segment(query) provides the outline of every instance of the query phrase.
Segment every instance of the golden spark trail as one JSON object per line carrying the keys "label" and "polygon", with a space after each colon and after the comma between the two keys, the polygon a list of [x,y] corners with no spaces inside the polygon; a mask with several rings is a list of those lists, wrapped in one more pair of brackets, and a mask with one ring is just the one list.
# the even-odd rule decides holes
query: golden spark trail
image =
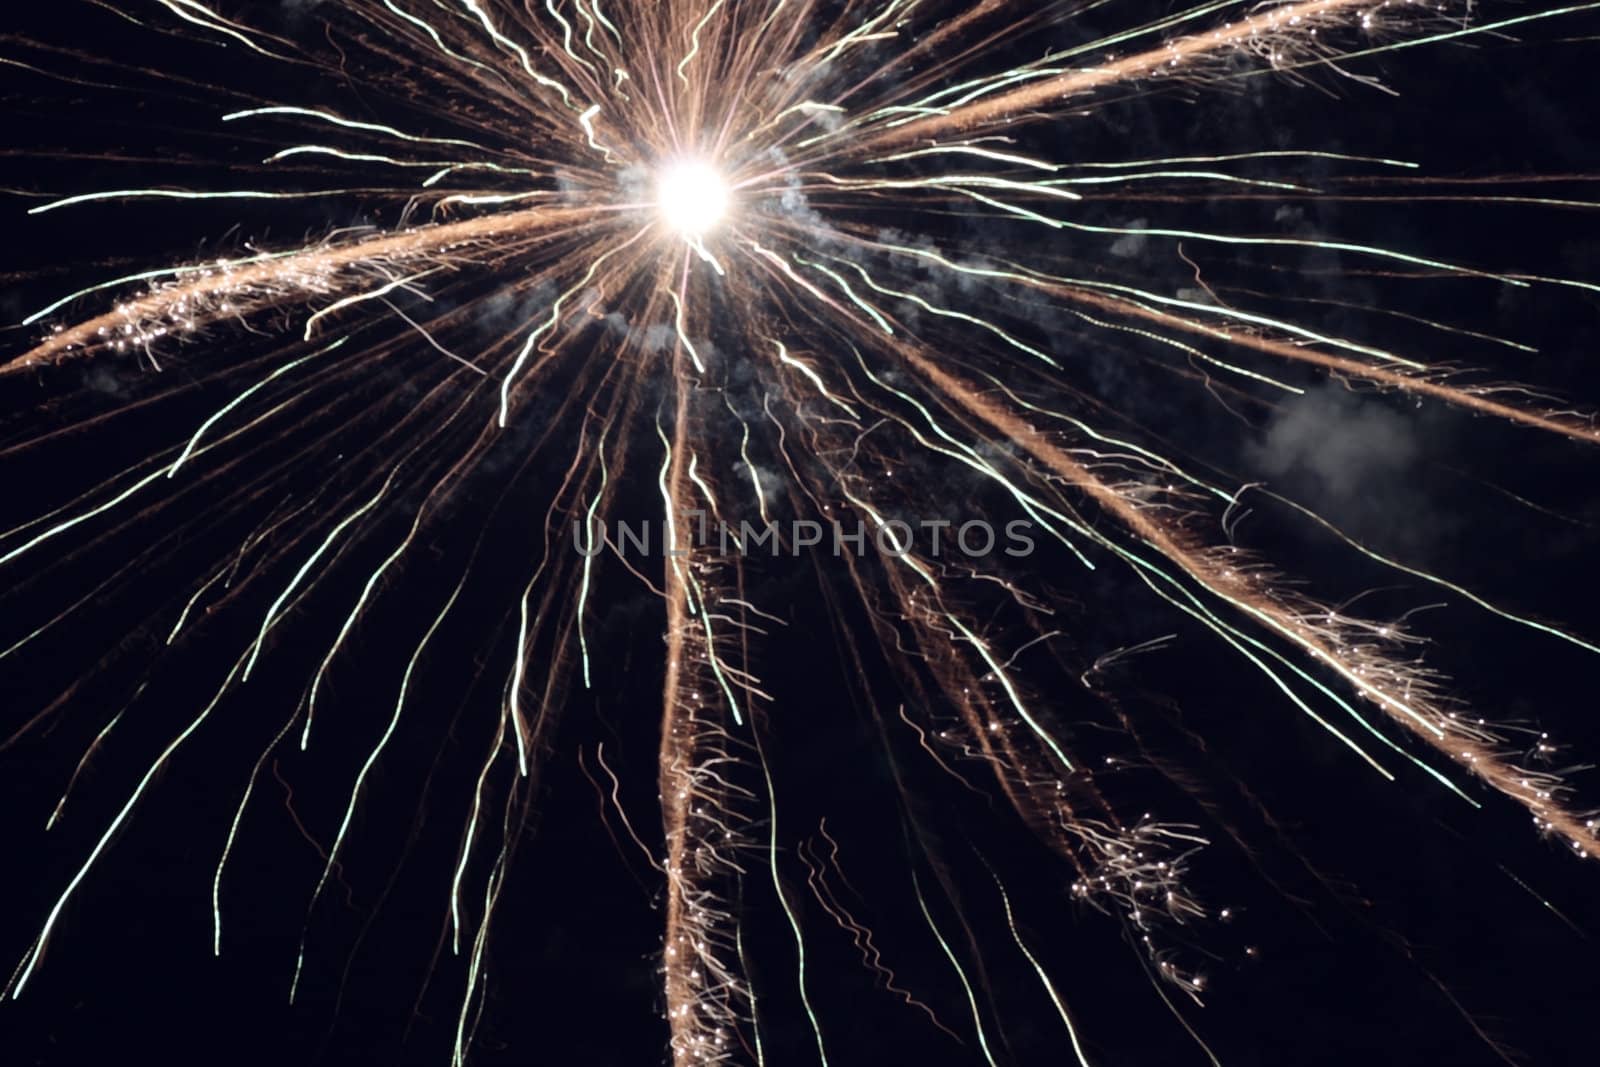
{"label": "golden spark trail", "polygon": [[201,277],[179,281],[175,286],[124,303],[116,309],[55,333],[29,351],[0,365],[0,374],[56,362],[106,346],[150,344],[155,339],[141,323],[173,321],[191,330],[203,322],[243,314],[248,308],[207,303],[260,289],[265,295],[261,304],[303,299],[320,291],[334,291],[338,273],[354,266],[394,264],[450,255],[475,242],[561,232],[595,221],[598,213],[589,209],[537,208],[436,225],[326,248],[318,248],[238,267],[194,267]]}
{"label": "golden spark trail", "polygon": [[1071,97],[1106,87],[1126,86],[1154,75],[1180,70],[1186,62],[1234,48],[1290,34],[1303,34],[1323,22],[1344,22],[1375,7],[1373,0],[1305,0],[1299,3],[1270,6],[1213,30],[1171,41],[1162,46],[1086,69],[1068,72],[903,125],[863,139],[857,148],[867,151],[1006,123],[1036,109],[1059,105]]}
{"label": "golden spark trail", "polygon": [[[1428,397],[1463,409],[1586,443],[1600,443],[1600,427],[1593,416],[1580,413],[1542,412],[1493,398],[1493,392],[1515,390],[1517,386],[1459,386],[1442,379],[1426,364],[1322,336],[1307,336],[1311,342],[1339,343],[1387,359],[1400,370],[1264,336],[1257,328],[1286,325],[1215,306],[1204,306],[1109,284],[1100,291],[1064,280],[1007,270],[962,266],[931,252],[862,242],[868,246],[922,259],[957,273],[993,278],[1049,294],[1053,297],[1208,338],[1284,360],[1325,370],[1338,376],[1367,381],[1411,395]],[[1144,299],[1205,312],[1241,324],[1233,328],[1210,325],[1198,319],[1154,308],[1134,297],[1119,295],[1117,288]],[[929,307],[921,298],[894,293],[917,302],[937,314],[953,314]],[[993,332],[999,329],[979,320],[979,324]],[[1023,351],[1038,356],[1032,349],[1018,345]],[[865,277],[860,266],[851,266]]]}
{"label": "golden spark trail", "polygon": [[1131,532],[1213,594],[1263,622],[1331,670],[1396,723],[1522,805],[1533,815],[1540,828],[1561,835],[1573,848],[1592,858],[1600,858],[1600,841],[1589,824],[1565,808],[1556,797],[1559,786],[1550,776],[1513,765],[1498,751],[1489,736],[1437,706],[1424,685],[1406,666],[1387,660],[1373,644],[1352,634],[1341,642],[1334,613],[1313,607],[1291,608],[1239,560],[1220,560],[1189,543],[1181,532],[1098,477],[1041,432],[907,345],[898,345],[900,357],[962,409],[999,430],[1073,487],[1084,493]]}
{"label": "golden spark trail", "polygon": [[666,855],[662,865],[667,884],[663,956],[667,1010],[675,1066],[726,1063],[733,1053],[734,1029],[746,996],[735,970],[737,922],[718,895],[718,882],[726,880],[737,839],[727,786],[717,765],[730,763],[725,729],[737,709],[724,702],[724,690],[713,681],[717,654],[708,620],[713,564],[685,518],[695,511],[691,482],[691,393],[685,348],[674,355],[676,391],[672,434],[661,475],[667,559],[665,570],[666,641],[659,777]]}
{"label": "golden spark trail", "polygon": [[1582,415],[1547,414],[1525,409],[1473,390],[1414,374],[1410,374],[1266,337],[1240,329],[1223,330],[1186,317],[1149,308],[1138,303],[1066,286],[1051,286],[1050,291],[1061,298],[1188,332],[1223,340],[1230,344],[1282,359],[1327,370],[1339,376],[1368,381],[1412,395],[1425,396],[1464,409],[1587,443],[1600,443],[1600,426]]}

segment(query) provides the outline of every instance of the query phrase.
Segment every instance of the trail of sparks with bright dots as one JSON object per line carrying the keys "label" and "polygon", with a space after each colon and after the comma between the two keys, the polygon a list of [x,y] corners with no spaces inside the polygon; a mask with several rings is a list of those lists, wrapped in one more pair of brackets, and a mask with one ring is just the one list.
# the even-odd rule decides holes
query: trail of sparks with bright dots
{"label": "trail of sparks with bright dots", "polygon": [[[1300,391],[1277,377],[1317,372],[1592,444],[1600,432],[1588,415],[1543,404],[1529,389],[1469,384],[1405,353],[1222,303],[1029,265],[1029,256],[973,255],[863,224],[878,204],[905,218],[950,205],[1045,232],[1277,250],[1328,249],[1390,269],[1600,292],[1584,280],[1504,274],[1356,242],[1088,224],[1073,209],[1087,193],[1148,183],[1270,194],[1310,188],[1252,176],[1254,163],[1309,161],[1395,170],[1412,164],[1311,151],[1073,163],[1035,155],[1014,134],[1136,89],[1238,76],[1308,74],[1342,61],[1597,8],[1590,3],[1472,23],[1468,5],[1361,0],[1247,4],[1215,0],[1002,70],[992,60],[1032,30],[1100,3],[969,2],[955,14],[920,0],[750,0],[354,0],[317,9],[331,25],[360,24],[342,74],[402,54],[481,106],[454,118],[478,136],[440,135],[267,100],[217,115],[224,128],[305,138],[266,157],[364,179],[319,190],[129,188],[61,197],[32,209],[38,215],[97,203],[251,201],[386,196],[406,205],[404,225],[336,232],[306,245],[145,271],[68,295],[29,318],[48,332],[0,374],[84,359],[159,358],[216,333],[300,309],[291,353],[167,452],[133,466],[69,504],[0,535],[0,567],[24,567],[64,536],[181,489],[219,448],[263,430],[283,408],[255,406],[333,361],[364,358],[352,340],[365,317],[398,318],[439,358],[451,424],[493,413],[417,507],[408,532],[366,577],[281,741],[312,746],[325,676],[408,556],[442,495],[577,357],[590,396],[561,496],[591,532],[603,528],[630,447],[657,442],[660,509],[674,552],[654,578],[666,616],[659,778],[665,852],[653,859],[666,888],[661,969],[675,1063],[724,1063],[761,1044],[760,1010],[747,982],[735,889],[743,878],[770,878],[794,934],[800,994],[824,1064],[831,1046],[808,994],[804,931],[781,873],[776,796],[760,727],[773,701],[749,666],[770,617],[745,597],[741,566],[698,543],[684,516],[703,512],[735,525],[788,499],[864,519],[872,535],[892,528],[891,467],[865,477],[858,464],[896,459],[860,446],[879,427],[989,483],[1088,567],[1112,560],[1259,670],[1294,705],[1386,777],[1384,751],[1462,792],[1444,760],[1526,808],[1538,826],[1584,856],[1600,856],[1593,825],[1566,807],[1560,780],[1515,760],[1503,736],[1444,697],[1443,681],[1418,664],[1405,629],[1298,598],[1259,561],[1193,533],[1206,500],[1230,509],[1240,497],[1147,448],[1030,400],[1003,375],[1014,363],[1070,392],[1062,365],[1013,323],[1033,299],[1092,329],[1154,340],[1241,389]],[[1073,895],[1127,922],[1161,977],[1196,995],[1203,980],[1174,966],[1150,936],[1159,919],[1205,916],[1180,885],[1184,856],[1205,842],[1187,827],[1082,808],[1066,784],[1086,776],[1041,699],[1011,673],[1011,651],[965,615],[935,559],[879,551],[870,581],[896,610],[904,641],[927,657],[960,721],[942,723],[902,710],[934,760],[982,759],[1020,816],[1080,872]],[[534,776],[568,675],[591,687],[592,554],[576,570],[551,564],[545,560],[516,592],[517,648],[451,886],[451,948],[468,959],[453,1060],[466,1060],[481,1001],[484,956],[508,855],[496,861],[470,928],[468,858],[488,832],[484,785],[507,751],[521,777]],[[59,896],[5,989],[18,998],[30,987],[64,910],[157,777],[225,700],[262,669],[293,609],[425,464],[371,452],[371,479],[327,508],[281,523],[297,563],[211,701],[160,752]],[[447,285],[469,268],[503,272],[539,309],[511,340],[466,353],[448,343],[464,312],[415,321],[390,298]],[[406,657],[388,721],[356,776],[311,905],[337,868],[371,772],[406,714],[412,673],[457,601],[457,584]],[[160,0],[188,29],[267,62],[314,63],[301,44],[223,16],[202,0]],[[1591,653],[1599,646],[1367,549],[1315,514],[1303,513],[1370,558]],[[769,393],[742,412],[710,384],[727,358],[761,362]],[[969,973],[916,883],[918,906],[969,995],[976,1046],[994,1063]],[[1010,932],[1062,1016],[1078,1063],[1089,1062],[1056,986],[1019,931],[1001,886]],[[250,774],[214,875],[215,948],[223,951],[221,887],[237,830],[270,747]],[[240,576],[225,566],[196,587],[170,625],[169,645],[199,621],[196,608]],[[841,926],[872,939],[828,894],[818,863],[811,887]],[[734,313],[717,330],[740,332],[739,351],[710,340],[713,298]],[[654,416],[641,398],[644,382],[662,380],[670,401]],[[752,461],[749,443],[767,434],[782,470]],[[71,615],[70,608],[0,651],[7,658]],[[733,766],[754,764],[767,796],[737,784]],[[711,426],[727,413],[739,423],[736,451]],[[597,342],[590,326],[620,318],[625,324]],[[1423,755],[1389,738],[1385,725],[1408,733]],[[533,650],[554,641],[562,655],[536,663]],[[525,131],[512,148],[494,119]],[[117,293],[108,311],[68,317]],[[977,348],[987,362],[942,355]]]}

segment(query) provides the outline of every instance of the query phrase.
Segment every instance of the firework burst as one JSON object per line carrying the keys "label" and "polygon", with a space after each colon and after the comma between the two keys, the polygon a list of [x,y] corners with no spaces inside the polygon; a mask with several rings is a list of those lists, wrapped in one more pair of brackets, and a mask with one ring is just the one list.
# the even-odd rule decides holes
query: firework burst
{"label": "firework burst", "polygon": [[[1073,874],[1062,889],[1121,924],[1162,984],[1198,998],[1205,980],[1167,952],[1160,929],[1209,916],[1182,877],[1204,834],[1103,794],[1052,693],[1015,671],[1017,655],[1057,634],[1021,551],[1006,555],[991,522],[934,521],[949,483],[1089,572],[1111,570],[1194,626],[1375,771],[1405,761],[1457,793],[1486,785],[1577,854],[1600,858],[1600,838],[1541,762],[1452,698],[1405,626],[1302,597],[1290,579],[1232,543],[1230,523],[1248,492],[1170,450],[1152,428],[1118,414],[1056,340],[1067,332],[1240,406],[1264,411],[1319,377],[1513,423],[1519,431],[1596,444],[1600,430],[1588,415],[1389,346],[1364,329],[1341,335],[1236,293],[1158,285],[1117,249],[1135,241],[1283,259],[1333,253],[1376,273],[1596,293],[1589,280],[1514,274],[1361,241],[1107,220],[1104,200],[1148,194],[1186,205],[1233,196],[1270,202],[1324,191],[1299,171],[1404,172],[1412,164],[1305,149],[1091,161],[1050,145],[1052,130],[1145,93],[1218,91],[1251,79],[1360,81],[1348,61],[1570,13],[1565,9],[1478,20],[1467,5],[1361,0],[1202,4],[1016,58],[1030,34],[1055,43],[1115,4],[895,0],[357,0],[323,4],[287,30],[196,0],[164,0],[126,18],[141,32],[182,31],[308,87],[272,96],[124,67],[188,101],[216,99],[215,129],[253,150],[249,187],[112,189],[51,196],[31,213],[135,211],[147,200],[199,213],[357,203],[378,219],[105,279],[29,316],[34,338],[0,365],[13,380],[111,362],[210,380],[222,398],[156,452],[125,467],[98,460],[0,538],[0,562],[21,592],[55,606],[0,635],[0,655],[18,663],[89,607],[126,592],[145,562],[182,560],[186,581],[139,608],[169,658],[227,646],[211,692],[145,761],[57,895],[5,990],[30,993],[70,903],[167,770],[222,716],[305,662],[289,712],[236,786],[212,878],[213,946],[222,953],[228,864],[261,776],[285,747],[313,751],[326,718],[342,711],[341,663],[392,628],[383,709],[329,826],[290,985],[293,998],[315,947],[310,918],[338,880],[378,773],[438,692],[420,677],[454,669],[467,715],[488,723],[441,909],[462,971],[453,1057],[465,1061],[482,1010],[490,936],[515,845],[573,691],[607,692],[614,670],[596,630],[620,580],[648,590],[660,607],[659,841],[646,846],[662,893],[661,989],[674,1062],[685,1065],[765,1058],[739,912],[745,886],[764,879],[786,915],[818,1058],[832,1051],[808,995],[800,888],[785,874],[769,723],[797,712],[760,680],[784,612],[764,588],[778,561],[810,548],[832,555],[902,682],[898,709],[864,700],[863,715],[916,736],[920,756],[965,782],[977,769]],[[132,677],[124,711],[96,722],[87,756],[113,744],[158,666],[117,667],[86,652],[76,676],[18,725],[10,743],[71,710],[79,678]],[[451,529],[465,492],[535,480],[544,496],[497,498],[528,517],[524,552],[510,560],[490,532]],[[930,883],[913,875],[910,896],[967,991],[973,1047],[995,1064],[973,961],[952,946]],[[1358,554],[1590,653],[1593,643],[1374,551],[1302,508]],[[14,66],[82,85],[103,84],[91,60],[18,42]],[[803,849],[808,891],[875,961],[872,939]],[[1002,883],[1007,924],[1085,1061],[1070,1014],[1017,926]],[[476,615],[478,661],[442,669],[437,649]],[[22,464],[55,435],[13,442],[0,455]],[[978,607],[992,591],[1018,626],[1000,627]],[[1102,696],[1099,663],[1083,690]]]}

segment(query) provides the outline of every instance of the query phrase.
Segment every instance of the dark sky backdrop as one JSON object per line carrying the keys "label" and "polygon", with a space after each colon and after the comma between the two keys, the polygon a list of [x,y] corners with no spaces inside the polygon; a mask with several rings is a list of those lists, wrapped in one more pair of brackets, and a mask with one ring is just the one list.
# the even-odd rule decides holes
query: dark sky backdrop
{"label": "dark sky backdrop", "polygon": [[[1591,1063],[1600,872],[1534,837],[1521,810],[1478,789],[1479,812],[1412,771],[1387,785],[1207,638],[1158,609],[1130,582],[1044,553],[1013,574],[1058,598],[1071,641],[1018,667],[1085,752],[1161,762],[1107,776],[1105,788],[1126,809],[1201,822],[1216,843],[1193,861],[1191,889],[1235,918],[1174,934],[1178,958],[1208,975],[1207,1007],[1183,1013],[1228,1066],[1500,1063],[1482,1032],[1538,1066]],[[441,894],[499,685],[504,585],[468,594],[481,624],[448,630],[418,696],[421,718],[396,737],[356,822],[357,843],[313,918],[301,1003],[285,1003],[300,926],[321,861],[289,813],[325,844],[348,791],[349,754],[370,745],[412,634],[405,617],[382,620],[360,636],[375,694],[360,670],[340,676],[341,713],[323,717],[328,759],[287,746],[264,774],[225,891],[225,955],[210,956],[210,875],[248,767],[298,697],[301,674],[272,673],[181,753],[76,898],[24,1000],[0,1005],[0,1063],[443,1063],[463,975],[447,955],[424,990],[443,920]],[[762,604],[783,604],[787,635],[763,655],[789,883],[806,922],[812,991],[834,1065],[979,1063],[963,994],[916,912],[909,876],[934,877],[907,842],[907,824],[928,834],[988,962],[983,1008],[1003,1063],[1068,1063],[1061,1025],[1007,936],[985,860],[1001,873],[1029,939],[1073,1008],[1093,1063],[1113,1067],[1206,1062],[1153,992],[1113,921],[1073,905],[1061,889],[1071,876],[993,800],[974,797],[925,764],[901,724],[868,718],[860,689],[891,710],[903,698],[838,572],[756,567]],[[1242,481],[1269,480],[1385,548],[1525,609],[1598,635],[1596,451],[1452,413],[1325,386],[1244,426],[1193,384],[1089,353],[1080,366],[1114,410]],[[574,693],[549,756],[497,919],[477,1064],[628,1065],[662,1063],[656,874],[608,835],[577,761],[604,741],[630,813],[653,843],[659,608],[633,586],[614,581],[594,624],[603,663],[599,695]],[[1513,41],[1417,50],[1358,67],[1385,77],[1398,99],[1325,75],[1308,88],[1259,77],[1229,91],[1144,97],[1027,133],[1058,159],[1115,159],[1291,146],[1416,159],[1429,176],[1567,175],[1534,195],[1592,197],[1600,167],[1595,57],[1600,23],[1570,21]],[[25,588],[17,568],[0,572],[3,644],[91,587],[83,575],[125,560],[129,580],[50,640],[0,666],[0,732],[8,734],[64,687],[82,680],[61,716],[0,755],[0,944],[9,967],[157,744],[207,698],[242,632],[222,627],[155,676],[128,748],[92,761],[60,831],[38,832],[89,736],[122,703],[163,636],[142,610],[259,521],[221,517],[193,543],[157,544],[175,525],[136,526]],[[103,69],[90,74],[129,91],[70,86],[0,66],[3,324],[78,286],[229,242],[230,213],[137,204],[27,218],[24,191],[64,193],[127,185],[249,185],[232,166],[267,154],[213,123],[216,107],[151,96],[149,78]],[[1245,538],[1329,599],[1383,586],[1363,605],[1376,615],[1449,600],[1417,621],[1455,692],[1491,717],[1547,728],[1580,759],[1600,754],[1592,656],[1504,624],[1415,582],[1401,583],[1265,505]],[[166,379],[115,358],[0,382],[0,529],[30,516],[58,485],[164,445],[246,379],[210,379],[205,348],[174,354]],[[1274,273],[1219,255],[1206,265],[1263,287],[1262,301],[1333,329],[1371,319],[1297,298],[1384,305],[1536,344],[1490,369],[1585,400],[1600,399],[1594,296],[1475,283],[1404,286],[1310,253]],[[1600,279],[1594,213],[1462,204],[1295,202],[1302,227],[1513,271]],[[86,4],[58,1],[0,15],[0,57],[22,53],[22,37],[69,50],[28,62],[87,74],[75,51],[274,93],[269,74],[234,64],[232,52],[145,32]],[[880,986],[805,891],[796,849],[824,819],[887,961],[967,1042],[954,1043]],[[794,989],[793,943],[755,856],[748,943],[771,1064],[811,1063],[812,1044]],[[1105,731],[1109,711],[1069,681],[1101,652],[1174,631],[1181,640],[1108,678],[1137,736]],[[494,509],[494,470],[459,500],[461,532],[430,547],[448,563],[486,526],[488,551],[514,552],[523,528]],[[362,219],[358,202],[240,211],[241,234],[266,244]],[[881,224],[991,248],[1038,235],[886,213]],[[1192,272],[1168,247],[1134,242],[1114,252],[1155,283],[1181,287]],[[1223,202],[1183,206],[1186,221],[1259,230],[1260,207]],[[1089,201],[1085,218],[1164,218],[1156,204]],[[1156,7],[1118,0],[1088,20],[1103,31]],[[1396,321],[1394,340],[1449,359],[1438,337]],[[309,490],[331,466],[318,452],[283,484]],[[372,404],[404,403],[405,382],[387,376],[369,384]],[[428,612],[452,572],[444,563],[417,579]],[[86,418],[155,396],[137,415],[74,431]],[[881,742],[889,737],[914,802],[904,807]],[[287,637],[285,660],[314,658],[326,641]],[[32,330],[0,332],[5,355],[28,347]],[[1580,773],[1580,796],[1600,804],[1600,775]],[[231,357],[257,359],[271,350],[229,338]],[[66,429],[41,450],[12,446]],[[1510,492],[1570,518],[1518,506]]]}

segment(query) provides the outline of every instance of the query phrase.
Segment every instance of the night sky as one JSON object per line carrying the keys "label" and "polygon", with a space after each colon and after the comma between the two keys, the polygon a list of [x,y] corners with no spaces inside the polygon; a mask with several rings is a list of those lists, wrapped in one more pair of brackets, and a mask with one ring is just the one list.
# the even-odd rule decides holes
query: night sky
{"label": "night sky", "polygon": [[[1071,900],[1072,868],[1032,836],[976,762],[956,781],[927,758],[896,709],[937,704],[927,670],[886,655],[873,630],[884,600],[863,600],[836,559],[754,560],[749,597],[784,620],[758,655],[786,891],[806,930],[807,989],[833,1064],[982,1064],[967,995],[917,906],[916,883],[967,961],[993,1056],[1001,1064],[1073,1063],[1063,1024],[1006,927],[998,878],[1028,944],[1059,988],[1095,1067],[1208,1063],[1188,1024],[1225,1066],[1592,1063],[1600,870],[1537,835],[1515,803],[1469,783],[1470,804],[1396,757],[1387,783],[1227,649],[1112,565],[1088,574],[1056,546],[1002,570],[1053,608],[1055,637],[1017,658],[1016,669],[1120,811],[1195,825],[1212,843],[1190,859],[1186,885],[1215,917],[1164,931],[1175,961],[1205,975],[1204,1007],[1152,981],[1117,920]],[[358,633],[306,752],[287,739],[264,760],[223,887],[223,955],[212,956],[212,875],[251,768],[294,710],[348,600],[387,549],[381,536],[357,546],[275,639],[269,669],[233,696],[166,768],[73,899],[22,999],[0,1004],[0,1063],[447,1063],[466,973],[449,944],[447,893],[478,768],[492,738],[529,539],[564,469],[532,455],[564,409],[548,399],[468,475],[388,608]],[[1171,219],[1220,232],[1326,234],[1505,272],[1600,281],[1600,216],[1585,208],[1461,202],[1462,195],[1594,199],[1600,186],[1599,19],[1537,25],[1520,40],[1478,38],[1351,62],[1350,73],[1380,76],[1395,96],[1326,71],[1132,94],[1019,134],[1022,145],[1061,160],[1119,160],[1292,148],[1415,160],[1415,173],[1293,160],[1258,172],[1327,191],[1254,200],[1093,195],[1074,208],[1083,220],[1124,226]],[[328,400],[327,426],[360,409],[347,430],[288,433],[227,454],[220,478],[157,514],[139,511],[0,569],[0,650],[71,607],[61,625],[0,663],[0,971],[22,958],[52,905],[160,748],[210,699],[271,597],[270,580],[166,650],[174,607],[257,530],[311,498],[365,433],[424,401],[407,368],[431,357],[419,343]],[[1232,405],[1165,356],[1041,314],[1030,338],[1062,356],[1091,417],[1233,485],[1259,482],[1316,510],[1372,546],[1579,635],[1600,637],[1597,449],[1305,374],[1303,395],[1271,405]],[[40,197],[125,187],[251,188],[274,141],[214,121],[236,96],[286,98],[294,70],[249,62],[188,32],[155,32],[88,3],[51,0],[0,14],[0,361],[27,350],[41,335],[21,319],[72,290],[141,269],[395,219],[358,195],[268,206],[113,204],[27,216]],[[596,787],[601,750],[645,846],[660,847],[656,776],[662,668],[660,599],[615,566],[593,592],[594,689],[569,680],[534,780],[493,779],[491,812],[514,811],[511,854],[487,956],[487,991],[472,1064],[644,1065],[668,1062],[659,978],[661,883]],[[1600,403],[1600,298],[1591,292],[1457,279],[1408,280],[1324,249],[1277,254],[1140,239],[1094,243],[974,218],[956,206],[926,216],[887,204],[874,225],[989,253],[1054,241],[1049,254],[1177,292],[1203,279],[1270,313],[1532,385],[1587,410]],[[0,530],[11,530],[177,439],[272,366],[298,322],[274,317],[160,351],[162,369],[119,355],[0,377]],[[1451,693],[1484,717],[1551,734],[1562,767],[1600,759],[1595,655],[1495,618],[1456,595],[1374,565],[1290,511],[1258,496],[1238,538],[1322,599],[1410,621]],[[739,904],[768,1063],[816,1063],[790,930],[757,847]],[[419,674],[408,716],[365,789],[346,853],[307,923],[307,906],[360,762],[387,718],[406,657],[471,557],[477,570]],[[914,455],[904,470],[931,515],[1016,517],[994,489]],[[995,69],[1156,16],[1164,5],[1120,0],[995,53]],[[808,889],[806,873],[838,849],[826,876],[904,986],[957,1036],[886,987]],[[405,109],[357,79],[296,85],[292,99],[391,121]],[[276,33],[318,35],[312,3],[230,3]],[[59,827],[42,829],[89,742],[126,705],[111,744],[86,762]],[[639,435],[637,514],[649,514],[658,455],[653,433]],[[1168,644],[1078,681],[1104,653],[1169,635]],[[1463,342],[1417,320],[1514,338],[1537,352]],[[973,600],[989,632],[1034,636],[999,605]],[[1600,774],[1575,771],[1575,805],[1600,807]],[[379,521],[403,528],[422,491],[407,487]],[[180,24],[155,3],[113,5],[167,29]],[[263,480],[245,508],[213,508],[219,494]],[[287,996],[304,927],[307,957],[296,1004]],[[491,864],[481,851],[471,868],[475,909]],[[1030,371],[1017,387],[1046,400],[1049,382]],[[764,801],[750,811],[758,841],[769,831]],[[1539,6],[1484,3],[1485,19]],[[472,281],[471,299],[493,296],[493,277]]]}

